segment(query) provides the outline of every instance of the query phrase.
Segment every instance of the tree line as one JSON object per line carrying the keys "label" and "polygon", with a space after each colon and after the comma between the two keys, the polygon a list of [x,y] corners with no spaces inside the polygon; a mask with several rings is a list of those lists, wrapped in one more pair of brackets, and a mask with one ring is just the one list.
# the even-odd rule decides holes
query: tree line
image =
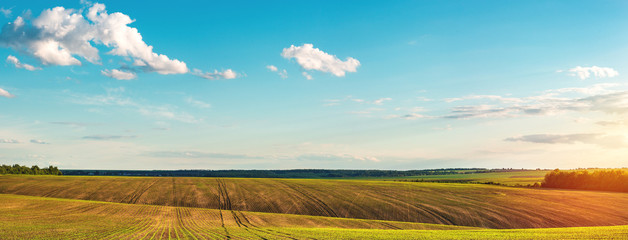
{"label": "tree line", "polygon": [[63,175],[61,171],[56,167],[54,166],[50,166],[46,168],[41,168],[36,165],[32,166],[33,167],[21,166],[17,164],[11,166],[9,165],[1,165],[0,168],[0,174],[15,174],[38,175]]}
{"label": "tree line", "polygon": [[592,172],[586,170],[564,171],[557,169],[547,174],[546,175],[540,187],[551,188],[580,189],[587,190],[615,191],[620,192],[628,192],[628,173],[624,170],[599,170]]}
{"label": "tree line", "polygon": [[394,170],[342,170],[320,169],[303,169],[281,170],[74,170],[68,169],[64,170],[64,175],[89,175],[112,176],[157,176],[180,177],[232,177],[255,178],[377,178],[400,177],[428,175],[462,174],[474,172],[487,172],[492,170],[481,168],[447,168],[443,169],[411,170],[400,171]]}

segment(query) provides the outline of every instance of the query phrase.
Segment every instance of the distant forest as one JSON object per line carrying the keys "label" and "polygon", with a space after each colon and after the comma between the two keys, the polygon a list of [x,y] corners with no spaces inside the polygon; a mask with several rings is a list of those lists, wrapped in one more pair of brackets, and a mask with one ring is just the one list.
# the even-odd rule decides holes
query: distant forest
{"label": "distant forest", "polygon": [[32,166],[33,167],[21,166],[17,164],[16,164],[12,166],[6,165],[1,165],[0,168],[0,174],[15,174],[38,175],[62,175],[62,173],[58,168],[53,166],[49,166],[48,168],[40,168],[36,165]]}
{"label": "distant forest", "polygon": [[578,189],[587,190],[615,191],[618,192],[628,192],[628,173],[624,170],[599,170],[592,172],[592,173],[586,170],[572,171],[561,171],[557,169],[546,175],[540,187],[553,188]]}
{"label": "distant forest", "polygon": [[427,175],[460,174],[470,172],[488,172],[493,171],[482,168],[449,168],[445,169],[415,170],[400,171],[392,170],[336,170],[314,169],[275,170],[63,170],[65,175],[89,175],[112,176],[166,176],[189,177],[230,177],[253,178],[361,178],[384,177],[401,177]]}

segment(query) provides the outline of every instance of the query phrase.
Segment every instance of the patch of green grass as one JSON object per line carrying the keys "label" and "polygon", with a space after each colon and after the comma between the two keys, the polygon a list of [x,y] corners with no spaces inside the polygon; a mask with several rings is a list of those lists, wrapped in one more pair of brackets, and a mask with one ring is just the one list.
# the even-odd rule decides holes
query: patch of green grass
{"label": "patch of green grass", "polygon": [[303,228],[281,229],[286,232],[300,239],[310,238],[323,239],[371,239],[394,240],[419,239],[450,239],[454,240],[458,239],[462,240],[473,239],[628,239],[628,225],[621,226],[597,227],[556,228],[542,229],[520,229],[498,230],[493,229],[475,230],[380,230],[358,229],[337,229],[323,228],[319,229]]}
{"label": "patch of green grass", "polygon": [[523,186],[530,184],[539,183],[543,181],[545,175],[551,171],[539,170],[526,170],[524,171],[501,172],[479,173],[458,174],[444,175],[433,175],[415,176],[395,178],[387,178],[390,180],[408,180],[441,181],[455,181],[462,180],[472,182],[486,183],[489,182],[497,183],[508,186],[522,185]]}

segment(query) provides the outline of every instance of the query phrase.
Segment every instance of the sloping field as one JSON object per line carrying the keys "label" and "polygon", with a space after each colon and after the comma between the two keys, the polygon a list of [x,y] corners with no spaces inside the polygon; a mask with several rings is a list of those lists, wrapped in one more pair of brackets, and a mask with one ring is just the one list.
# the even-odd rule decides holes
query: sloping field
{"label": "sloping field", "polygon": [[545,175],[552,171],[542,170],[527,170],[523,171],[498,172],[480,173],[455,174],[441,175],[429,175],[405,177],[391,178],[389,179],[401,180],[445,181],[464,181],[485,183],[490,182],[511,186],[518,185],[525,185],[539,183],[543,181]]}
{"label": "sloping field", "polygon": [[278,230],[285,227],[292,228],[331,228],[394,229],[425,229],[438,230],[469,229],[473,228],[444,225],[338,218],[247,212],[223,210],[179,207],[127,204],[14,195],[0,194],[0,239],[18,238],[22,239],[39,238],[90,239],[94,238],[119,239],[165,239],[169,238],[182,239],[198,239],[249,238],[292,239],[291,234]]}
{"label": "sloping field", "polygon": [[0,239],[231,239],[565,239],[624,238],[628,237],[628,226],[579,228],[494,230],[442,225],[322,217],[231,211],[208,209],[126,204],[0,194]]}
{"label": "sloping field", "polygon": [[305,180],[283,179],[226,179],[204,178],[102,177],[10,176],[0,176],[0,193],[105,201],[110,202],[178,206],[261,212],[401,221],[494,228],[526,228],[628,225],[628,193],[511,188],[485,185],[395,182],[354,180]]}

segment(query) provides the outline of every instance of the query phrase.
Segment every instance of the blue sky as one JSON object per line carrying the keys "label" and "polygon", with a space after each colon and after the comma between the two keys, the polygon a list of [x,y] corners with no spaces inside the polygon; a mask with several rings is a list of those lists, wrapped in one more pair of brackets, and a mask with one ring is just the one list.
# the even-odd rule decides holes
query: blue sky
{"label": "blue sky", "polygon": [[624,74],[628,66],[628,4],[624,1],[322,1],[318,2],[278,1],[202,1],[159,1],[149,4],[132,1],[56,1],[7,1],[1,1],[0,66],[0,158],[4,164],[43,165],[53,164],[63,168],[114,169],[290,169],[294,168],[411,169],[452,167],[527,168],[626,167],[628,152],[628,87]]}

